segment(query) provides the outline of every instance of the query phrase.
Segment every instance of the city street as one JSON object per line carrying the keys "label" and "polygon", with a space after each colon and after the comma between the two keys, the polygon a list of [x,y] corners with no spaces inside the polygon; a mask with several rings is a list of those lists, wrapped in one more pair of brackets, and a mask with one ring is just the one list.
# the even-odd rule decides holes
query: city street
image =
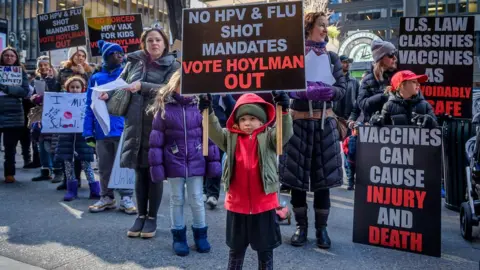
{"label": "city street", "polygon": [[[56,185],[46,182],[34,183],[29,180],[40,170],[28,170],[18,169],[16,184],[0,184],[0,269],[191,269],[225,269],[227,264],[228,249],[225,243],[225,221],[226,213],[222,205],[223,197],[217,210],[207,210],[207,222],[209,226],[209,238],[213,250],[208,254],[200,254],[192,250],[188,257],[176,257],[171,249],[172,239],[169,228],[169,196],[167,183],[158,218],[157,236],[152,240],[130,239],[126,236],[127,229],[132,225],[134,218],[114,210],[106,213],[90,214],[87,209],[94,201],[86,199],[88,195],[87,183],[84,179],[79,199],[69,203],[62,202],[63,192],[55,190]],[[310,242],[306,247],[296,248],[287,244],[295,228],[294,224],[281,226],[284,244],[274,251],[275,269],[457,269],[478,269],[480,257],[480,233],[477,227],[474,232],[477,239],[471,244],[462,239],[459,229],[458,213],[442,208],[442,258],[437,258],[352,243],[353,205],[353,193],[343,188],[332,189],[332,209],[329,224],[329,231],[333,247],[327,251],[316,248],[314,241],[313,212],[309,211],[311,227],[309,232]],[[256,254],[249,249],[243,269],[256,269]],[[188,222],[192,219],[190,209],[186,206],[185,211]],[[189,245],[194,245],[190,229],[188,235]],[[289,197],[283,194],[282,199],[288,201]],[[23,166],[23,162],[18,162],[17,167]]]}

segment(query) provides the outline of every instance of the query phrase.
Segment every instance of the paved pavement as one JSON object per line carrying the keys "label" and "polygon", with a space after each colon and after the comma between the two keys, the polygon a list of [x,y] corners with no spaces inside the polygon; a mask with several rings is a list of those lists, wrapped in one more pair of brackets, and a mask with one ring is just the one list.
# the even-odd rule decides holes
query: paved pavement
{"label": "paved pavement", "polygon": [[[212,245],[212,252],[208,254],[199,254],[194,251],[187,257],[178,257],[173,254],[171,248],[171,235],[169,229],[169,197],[167,184],[158,218],[158,229],[156,238],[149,240],[127,238],[126,232],[135,218],[116,211],[104,213],[92,214],[87,211],[88,207],[93,201],[87,199],[88,191],[86,180],[80,192],[81,199],[68,203],[62,202],[63,192],[55,191],[55,185],[48,182],[33,183],[29,180],[39,171],[19,169],[17,175],[18,182],[14,184],[0,184],[0,269],[184,269],[226,269],[228,254],[224,233],[226,212],[222,206],[213,211],[207,210],[207,222],[209,226],[209,239]],[[274,251],[275,269],[455,269],[478,269],[480,257],[480,231],[477,227],[474,232],[477,238],[476,242],[470,243],[463,240],[459,232],[458,213],[442,208],[442,258],[436,258],[352,243],[353,193],[341,188],[332,190],[332,211],[328,229],[334,246],[328,251],[315,248],[314,229],[310,228],[310,242],[306,247],[294,248],[288,244],[290,236],[294,231],[294,224],[281,226],[284,244]],[[256,254],[249,249],[243,269],[256,269]],[[185,209],[187,221],[191,223],[191,214],[188,205]],[[193,244],[191,231],[188,232],[189,245]],[[289,201],[287,195],[282,195],[283,200]],[[313,224],[313,214],[310,210],[311,224]],[[23,166],[22,162],[18,162],[17,167]]]}

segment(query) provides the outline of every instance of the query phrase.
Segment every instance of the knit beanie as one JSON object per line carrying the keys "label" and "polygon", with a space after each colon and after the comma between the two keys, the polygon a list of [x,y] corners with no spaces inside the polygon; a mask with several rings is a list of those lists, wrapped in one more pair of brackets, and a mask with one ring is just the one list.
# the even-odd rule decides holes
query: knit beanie
{"label": "knit beanie", "polygon": [[88,53],[85,47],[84,46],[81,46],[77,47],[73,47],[68,50],[68,58],[69,60],[73,58],[72,57],[77,53],[77,49],[78,47],[78,51],[83,51],[87,57],[88,55]]}
{"label": "knit beanie", "polygon": [[108,57],[115,52],[119,52],[123,53],[124,52],[121,46],[116,43],[113,43],[102,40],[99,40],[97,43],[100,51],[102,55],[102,58],[105,64],[108,61]]}
{"label": "knit beanie", "polygon": [[40,68],[40,63],[50,63],[49,58],[48,56],[41,56],[39,57],[38,57],[36,66],[38,67],[36,68]]}
{"label": "knit beanie", "polygon": [[267,121],[267,115],[265,110],[261,104],[250,103],[239,106],[236,110],[235,113],[235,122],[238,123],[241,117],[246,115],[250,115],[255,117],[259,119],[262,123],[266,123]]}
{"label": "knit beanie", "polygon": [[377,62],[381,60],[384,56],[392,53],[396,51],[396,50],[395,46],[391,43],[387,41],[379,40],[381,39],[375,39],[371,44],[371,48],[374,61]]}

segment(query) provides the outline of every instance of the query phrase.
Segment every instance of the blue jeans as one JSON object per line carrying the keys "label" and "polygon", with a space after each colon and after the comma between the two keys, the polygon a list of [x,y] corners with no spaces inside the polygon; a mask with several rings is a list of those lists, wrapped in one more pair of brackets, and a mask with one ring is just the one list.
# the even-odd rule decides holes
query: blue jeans
{"label": "blue jeans", "polygon": [[185,200],[185,184],[193,218],[193,228],[202,228],[206,227],[205,216],[205,209],[203,199],[203,176],[195,176],[197,177],[181,178],[168,178],[170,185],[171,192],[170,197],[171,228],[178,230],[185,228],[185,221],[183,211]]}
{"label": "blue jeans", "polygon": [[45,140],[44,140],[40,142],[39,141],[38,145],[40,157],[40,162],[42,166],[42,168],[47,169],[52,169],[53,165],[53,163],[52,159],[53,159],[52,155],[49,150],[50,148],[50,143],[52,142]]}

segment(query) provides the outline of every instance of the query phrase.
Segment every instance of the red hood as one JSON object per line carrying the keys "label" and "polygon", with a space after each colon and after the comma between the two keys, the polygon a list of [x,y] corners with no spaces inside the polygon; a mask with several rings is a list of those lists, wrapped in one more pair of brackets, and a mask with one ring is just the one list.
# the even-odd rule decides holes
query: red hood
{"label": "red hood", "polygon": [[230,116],[227,121],[226,126],[230,132],[243,133],[242,131],[232,128],[235,123],[235,115],[236,111],[241,105],[248,104],[252,103],[263,104],[263,106],[267,111],[267,122],[260,128],[254,131],[255,132],[263,131],[267,127],[275,120],[275,108],[272,104],[265,101],[264,99],[257,95],[252,93],[246,93],[241,96],[237,101],[235,106]]}

